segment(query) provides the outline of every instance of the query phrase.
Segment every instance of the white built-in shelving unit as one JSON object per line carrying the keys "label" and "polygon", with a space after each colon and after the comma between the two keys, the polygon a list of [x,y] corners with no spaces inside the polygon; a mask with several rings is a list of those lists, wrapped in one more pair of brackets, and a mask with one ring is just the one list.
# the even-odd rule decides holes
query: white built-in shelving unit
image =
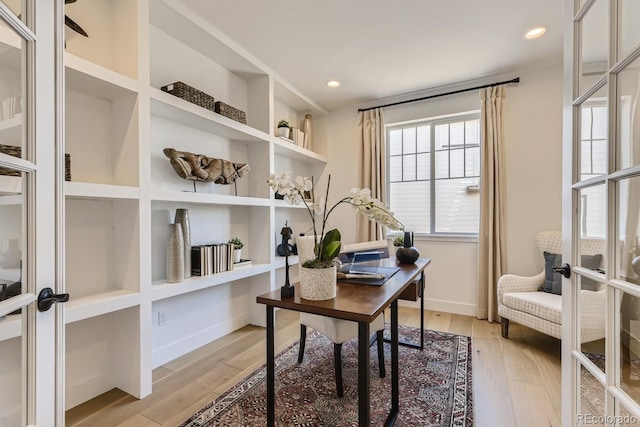
{"label": "white built-in shelving unit", "polygon": [[[275,253],[285,221],[298,233],[310,227],[307,210],[275,200],[266,183],[269,174],[287,171],[320,179],[326,164],[328,113],[179,2],[171,0],[97,0],[67,4],[75,20],[90,34],[87,39],[67,29],[65,60],[65,152],[71,156],[71,182],[65,182],[65,286],[71,300],[64,305],[66,326],[66,402],[68,409],[115,387],[140,398],[152,393],[152,369],[247,324],[264,324],[265,308],[255,303],[256,295],[279,288],[284,282],[284,259]],[[169,226],[178,207],[189,209],[192,244],[223,242],[236,235],[244,241],[243,258],[252,259],[252,264],[225,273],[185,279],[182,283],[166,283],[166,251]],[[195,183],[179,178],[162,152],[169,147],[251,165],[250,173],[232,185]],[[247,113],[247,125],[238,122],[163,92],[161,87],[179,80]],[[313,150],[304,149],[274,136],[276,123],[283,118],[301,128],[305,114],[313,114]],[[22,328],[18,316],[0,321],[0,342],[20,335]],[[0,122],[0,139],[19,137],[21,122]],[[0,191],[8,191],[17,184],[0,176]],[[292,256],[288,261],[295,266],[298,257]],[[159,326],[159,312],[167,324]],[[2,201],[10,207],[12,198]]]}

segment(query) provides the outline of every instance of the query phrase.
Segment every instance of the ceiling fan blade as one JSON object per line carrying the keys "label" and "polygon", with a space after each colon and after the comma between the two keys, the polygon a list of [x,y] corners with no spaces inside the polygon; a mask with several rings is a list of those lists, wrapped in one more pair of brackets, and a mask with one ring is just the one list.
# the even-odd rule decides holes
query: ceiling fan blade
{"label": "ceiling fan blade", "polygon": [[80,34],[86,37],[88,37],[88,35],[77,23],[67,16],[65,14],[65,24],[71,28],[71,29]]}

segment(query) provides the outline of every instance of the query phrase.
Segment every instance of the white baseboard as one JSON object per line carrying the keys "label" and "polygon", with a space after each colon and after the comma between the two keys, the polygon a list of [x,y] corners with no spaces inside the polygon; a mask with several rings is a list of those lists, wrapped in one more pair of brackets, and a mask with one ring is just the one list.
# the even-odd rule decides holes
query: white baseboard
{"label": "white baseboard", "polygon": [[158,349],[154,349],[152,353],[152,368],[156,368],[213,341],[238,329],[248,324],[247,313],[243,313],[221,323],[199,331],[175,341],[170,344]]}
{"label": "white baseboard", "polygon": [[[425,309],[436,311],[476,317],[476,304],[471,304],[439,300],[425,298]],[[420,301],[412,302],[414,301],[399,300],[399,305],[414,308],[420,308]]]}

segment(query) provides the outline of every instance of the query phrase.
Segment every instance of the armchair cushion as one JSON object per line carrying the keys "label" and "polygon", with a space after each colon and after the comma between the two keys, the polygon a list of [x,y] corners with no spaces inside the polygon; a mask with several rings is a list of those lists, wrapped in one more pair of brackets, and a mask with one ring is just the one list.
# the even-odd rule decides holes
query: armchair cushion
{"label": "armchair cushion", "polygon": [[561,324],[562,310],[562,299],[557,297],[553,293],[539,292],[512,292],[504,295],[504,303],[506,307],[516,310],[528,313],[537,318],[540,318],[554,323]]}

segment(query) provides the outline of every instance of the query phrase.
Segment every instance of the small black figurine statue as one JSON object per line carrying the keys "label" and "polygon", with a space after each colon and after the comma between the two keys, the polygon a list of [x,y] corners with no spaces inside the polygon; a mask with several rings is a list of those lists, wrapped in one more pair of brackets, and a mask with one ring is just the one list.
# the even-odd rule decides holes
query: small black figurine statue
{"label": "small black figurine statue", "polygon": [[284,226],[281,230],[282,239],[282,243],[277,246],[277,254],[280,256],[285,256],[287,251],[290,256],[293,252],[293,249],[289,242],[293,235],[292,229],[288,226],[286,221]]}
{"label": "small black figurine statue", "polygon": [[288,227],[286,222],[282,230],[283,239],[283,243],[278,246],[278,252],[280,255],[280,248],[282,247],[284,251],[285,261],[285,284],[281,288],[281,298],[291,298],[295,296],[295,288],[290,284],[288,256],[292,253],[292,247],[289,243],[289,239],[291,238],[291,228]]}

